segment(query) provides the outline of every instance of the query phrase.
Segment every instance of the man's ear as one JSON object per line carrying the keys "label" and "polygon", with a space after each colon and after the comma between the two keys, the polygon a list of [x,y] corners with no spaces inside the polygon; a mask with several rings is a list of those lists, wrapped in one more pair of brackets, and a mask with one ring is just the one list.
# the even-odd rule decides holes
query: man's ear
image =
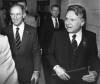
{"label": "man's ear", "polygon": [[24,19],[26,17],[26,13],[24,13],[23,16]]}
{"label": "man's ear", "polygon": [[81,25],[82,27],[85,23],[84,19],[82,19],[81,21]]}

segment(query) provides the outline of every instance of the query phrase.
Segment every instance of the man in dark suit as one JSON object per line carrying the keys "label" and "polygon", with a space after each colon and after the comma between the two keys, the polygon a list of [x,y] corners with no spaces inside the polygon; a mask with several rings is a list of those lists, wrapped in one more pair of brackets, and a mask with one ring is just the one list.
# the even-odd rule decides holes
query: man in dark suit
{"label": "man in dark suit", "polygon": [[49,71],[49,67],[48,62],[45,56],[46,56],[47,50],[52,38],[53,33],[54,31],[63,30],[64,26],[64,21],[63,20],[59,18],[60,8],[58,5],[52,5],[51,8],[50,12],[52,13],[49,15],[46,16],[48,17],[45,17],[43,22],[41,22],[42,24],[40,26],[41,30],[40,28],[39,32],[40,30],[39,35],[39,39],[41,47],[43,51],[42,59],[44,71],[47,84],[49,84],[49,76],[48,78]]}
{"label": "man in dark suit", "polygon": [[[12,21],[13,24],[6,29],[5,34],[7,34],[8,38],[9,38],[9,42],[11,47],[13,59],[15,60],[15,63],[18,74],[19,83],[22,84],[31,84],[31,81],[37,82],[39,76],[40,60],[40,51],[38,43],[37,35],[36,32],[36,28],[34,28],[30,26],[25,24],[23,20],[24,19],[26,14],[25,15],[25,11],[24,7],[18,4],[16,4],[12,6],[10,10],[10,14]],[[16,30],[18,29],[19,31]]]}
{"label": "man in dark suit", "polygon": [[50,12],[52,13],[50,14],[49,14],[45,17],[43,22],[42,23],[44,24],[41,24],[40,35],[40,43],[43,48],[48,48],[49,45],[51,41],[53,33],[55,30],[63,30],[64,28],[64,21],[63,20],[59,18],[60,12],[60,7],[57,5],[52,5],[51,8]]}
{"label": "man in dark suit", "polygon": [[68,7],[66,15],[65,24],[66,30],[61,31],[57,31],[54,33],[52,41],[50,46],[48,50],[48,53],[47,58],[49,62],[51,65],[52,70],[50,75],[51,77],[50,82],[51,80],[51,84],[95,84],[96,79],[97,75],[98,70],[99,72],[100,60],[98,58],[97,53],[98,53],[97,49],[96,38],[96,34],[92,32],[88,31],[85,29],[86,23],[86,13],[85,8],[79,5],[72,5]]}

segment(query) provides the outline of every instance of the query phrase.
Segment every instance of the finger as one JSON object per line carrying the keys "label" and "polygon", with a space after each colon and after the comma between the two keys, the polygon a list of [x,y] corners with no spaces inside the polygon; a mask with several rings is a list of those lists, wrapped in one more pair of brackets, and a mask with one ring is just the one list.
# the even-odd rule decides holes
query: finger
{"label": "finger", "polygon": [[35,84],[37,83],[38,79],[35,79]]}
{"label": "finger", "polygon": [[85,81],[90,82],[94,82],[95,80],[94,79],[92,80],[93,79],[89,79]]}
{"label": "finger", "polygon": [[88,75],[86,75],[82,77],[82,80],[87,81],[88,77]]}
{"label": "finger", "polygon": [[59,75],[60,79],[64,80],[68,80],[69,79],[65,76],[61,75],[60,76]]}
{"label": "finger", "polygon": [[32,76],[31,80],[36,80],[36,77]]}
{"label": "finger", "polygon": [[65,75],[69,80],[70,78],[70,77],[66,72]]}
{"label": "finger", "polygon": [[58,76],[63,80],[68,80],[68,77],[67,76],[63,74],[63,75]]}
{"label": "finger", "polygon": [[95,77],[91,75],[90,75],[85,78],[89,79],[95,79]]}
{"label": "finger", "polygon": [[85,75],[81,78],[83,79],[87,79],[92,76],[89,75]]}
{"label": "finger", "polygon": [[33,76],[32,75],[31,80],[33,80]]}
{"label": "finger", "polygon": [[64,74],[63,76],[64,80],[69,80],[69,78]]}
{"label": "finger", "polygon": [[88,77],[87,79],[95,81],[95,77],[91,76],[92,77]]}
{"label": "finger", "polygon": [[96,80],[92,77],[83,77],[82,79],[85,81],[90,82],[94,82]]}

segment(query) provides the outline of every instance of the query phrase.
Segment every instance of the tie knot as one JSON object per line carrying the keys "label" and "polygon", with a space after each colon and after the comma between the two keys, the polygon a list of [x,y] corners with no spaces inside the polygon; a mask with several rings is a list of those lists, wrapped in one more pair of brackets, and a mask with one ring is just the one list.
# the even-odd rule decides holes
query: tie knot
{"label": "tie knot", "polygon": [[17,26],[16,30],[18,31],[19,29]]}
{"label": "tie knot", "polygon": [[55,18],[56,23],[57,22],[57,18]]}
{"label": "tie knot", "polygon": [[72,37],[74,40],[76,38],[76,34],[75,33]]}

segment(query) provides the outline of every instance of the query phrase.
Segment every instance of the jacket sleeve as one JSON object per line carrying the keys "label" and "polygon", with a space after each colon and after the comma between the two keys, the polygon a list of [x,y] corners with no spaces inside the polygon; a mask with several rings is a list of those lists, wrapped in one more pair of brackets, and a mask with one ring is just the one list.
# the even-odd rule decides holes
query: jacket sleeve
{"label": "jacket sleeve", "polygon": [[100,71],[100,60],[98,56],[98,50],[96,40],[96,34],[92,36],[91,40],[92,44],[91,45],[91,51],[90,62],[90,66],[91,64],[90,70],[96,70],[97,72]]}
{"label": "jacket sleeve", "polygon": [[56,32],[54,32],[54,35],[53,35],[51,43],[48,49],[47,56],[47,58],[52,68],[54,68],[55,65],[58,65],[55,55],[56,43],[56,35],[57,37]]}
{"label": "jacket sleeve", "polygon": [[33,38],[33,53],[34,65],[34,71],[39,71],[40,70],[41,62],[40,64],[41,60],[41,54],[39,45],[38,40],[37,34],[35,30],[33,33],[34,33]]}

